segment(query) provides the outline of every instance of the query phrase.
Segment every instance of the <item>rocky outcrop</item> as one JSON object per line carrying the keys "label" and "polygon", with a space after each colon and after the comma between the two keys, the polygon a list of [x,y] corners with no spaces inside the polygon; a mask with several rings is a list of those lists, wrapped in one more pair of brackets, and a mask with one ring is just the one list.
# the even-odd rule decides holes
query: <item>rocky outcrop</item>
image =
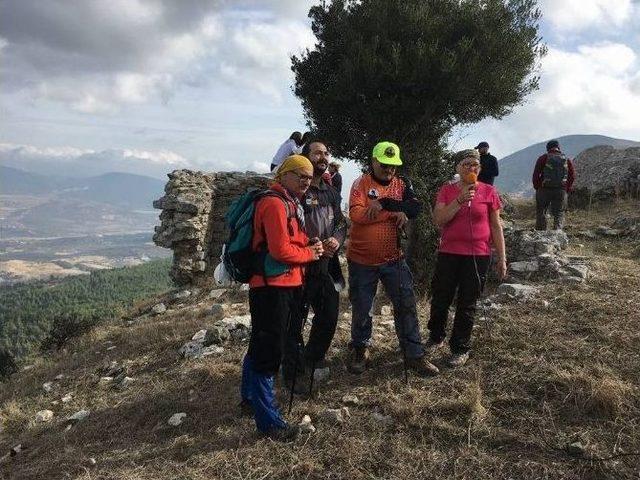
{"label": "rocky outcrop", "polygon": [[565,255],[564,251],[568,245],[568,236],[561,230],[542,231],[506,228],[505,233],[506,250],[509,256],[509,275],[517,279],[536,280],[557,280],[569,282],[582,283],[587,279],[589,272],[586,257]]}
{"label": "rocky outcrop", "polygon": [[173,249],[173,265],[171,271],[171,277],[178,286],[197,285],[207,285],[212,282],[214,270],[218,263],[222,245],[227,235],[224,220],[225,213],[234,200],[250,188],[267,188],[271,181],[271,177],[253,172],[222,172],[206,173],[187,170],[177,170],[168,174],[169,180],[165,187],[165,196],[153,202],[154,208],[162,210],[160,217],[160,225],[155,227],[154,241],[158,246]]}
{"label": "rocky outcrop", "polygon": [[612,198],[625,197],[640,198],[640,147],[632,147],[624,149],[616,149],[610,146],[597,146],[588,149],[579,154],[575,160],[576,177],[573,194],[569,198],[571,206],[584,207],[596,202],[606,201]]}

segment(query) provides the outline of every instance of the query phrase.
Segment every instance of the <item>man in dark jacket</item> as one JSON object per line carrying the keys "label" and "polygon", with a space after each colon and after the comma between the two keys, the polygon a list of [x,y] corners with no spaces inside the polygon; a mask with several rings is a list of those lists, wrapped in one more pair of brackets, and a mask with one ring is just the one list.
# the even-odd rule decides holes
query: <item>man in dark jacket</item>
{"label": "man in dark jacket", "polygon": [[481,168],[477,180],[486,184],[493,185],[495,177],[499,175],[498,163],[496,157],[488,153],[489,151],[489,144],[485,141],[481,141],[476,148],[480,153],[480,164]]}
{"label": "man in dark jacket", "polygon": [[[308,392],[310,381],[315,369],[323,363],[335,332],[338,319],[339,299],[339,292],[345,285],[338,258],[338,252],[346,237],[346,221],[341,210],[341,198],[337,191],[325,182],[324,175],[328,166],[329,153],[325,144],[317,140],[312,140],[305,145],[302,152],[312,163],[314,169],[312,183],[301,200],[304,211],[306,233],[310,239],[320,239],[323,245],[324,253],[320,259],[307,265],[305,276],[303,303],[299,315],[292,315],[283,362],[283,375],[286,385],[291,388],[295,376],[295,390],[300,393]],[[310,306],[314,313],[308,341],[304,346],[303,328]]]}
{"label": "man in dark jacket", "polygon": [[547,153],[542,155],[537,159],[532,178],[533,187],[536,191],[536,230],[547,230],[546,211],[550,208],[554,220],[554,229],[562,229],[564,225],[564,211],[566,207],[567,196],[571,189],[576,176],[572,161],[561,152],[558,140],[550,140],[546,146]]}
{"label": "man in dark jacket", "polygon": [[341,197],[342,183],[342,177],[339,171],[340,169],[340,164],[335,161],[330,162],[328,169],[329,173],[331,176],[331,183],[334,188],[338,193]]}

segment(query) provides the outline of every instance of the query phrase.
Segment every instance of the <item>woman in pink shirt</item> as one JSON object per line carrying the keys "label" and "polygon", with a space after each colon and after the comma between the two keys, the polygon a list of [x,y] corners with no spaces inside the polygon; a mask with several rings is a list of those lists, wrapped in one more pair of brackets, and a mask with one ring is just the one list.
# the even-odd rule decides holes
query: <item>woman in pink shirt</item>
{"label": "woman in pink shirt", "polygon": [[449,343],[451,354],[449,364],[454,367],[464,365],[469,358],[470,342],[478,299],[483,289],[491,255],[491,244],[497,252],[497,273],[501,280],[506,274],[505,244],[500,219],[501,205],[497,190],[491,185],[475,181],[480,170],[479,153],[475,148],[456,153],[458,159],[457,172],[461,179],[455,183],[443,185],[437,195],[433,216],[434,223],[442,230],[436,265],[432,283],[431,315],[428,325],[430,336],[427,347],[432,354],[444,345],[448,312],[457,290],[457,301],[453,327]]}

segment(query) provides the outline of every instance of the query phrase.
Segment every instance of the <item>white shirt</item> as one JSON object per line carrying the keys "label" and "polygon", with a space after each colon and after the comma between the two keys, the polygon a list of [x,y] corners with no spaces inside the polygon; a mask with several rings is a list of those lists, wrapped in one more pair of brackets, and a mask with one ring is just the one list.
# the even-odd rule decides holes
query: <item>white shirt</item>
{"label": "white shirt", "polygon": [[289,156],[296,154],[300,154],[302,150],[302,147],[298,147],[294,139],[287,139],[278,149],[272,161],[273,167],[272,171],[282,164],[285,159]]}

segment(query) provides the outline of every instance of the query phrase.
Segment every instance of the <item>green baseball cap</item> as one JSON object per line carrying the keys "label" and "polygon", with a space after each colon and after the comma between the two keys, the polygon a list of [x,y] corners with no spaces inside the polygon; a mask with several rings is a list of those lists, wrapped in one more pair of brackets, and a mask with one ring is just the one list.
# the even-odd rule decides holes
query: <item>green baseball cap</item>
{"label": "green baseball cap", "polygon": [[382,164],[396,166],[402,165],[402,161],[400,157],[400,151],[399,147],[395,144],[391,142],[384,141],[379,143],[374,147],[372,155],[376,160]]}

